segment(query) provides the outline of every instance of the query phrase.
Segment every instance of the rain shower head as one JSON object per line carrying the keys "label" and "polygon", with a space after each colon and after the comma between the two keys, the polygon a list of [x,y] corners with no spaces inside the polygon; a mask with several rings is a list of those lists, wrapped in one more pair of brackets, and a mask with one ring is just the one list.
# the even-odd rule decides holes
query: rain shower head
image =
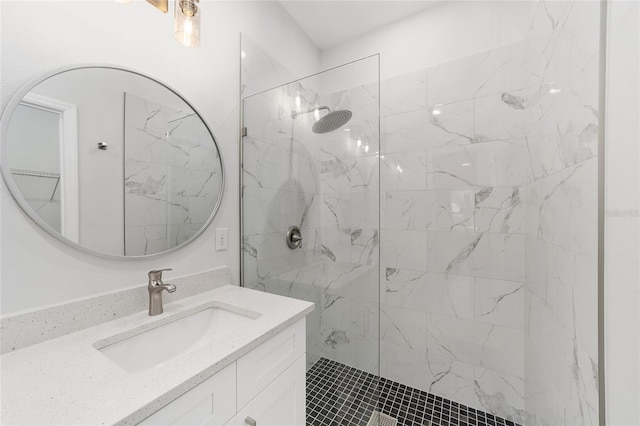
{"label": "rain shower head", "polygon": [[312,132],[319,134],[327,133],[335,130],[345,125],[352,117],[352,112],[348,110],[343,110],[331,111],[329,107],[323,106],[300,112],[292,112],[292,118],[295,119],[299,115],[317,111],[324,109],[329,110],[328,114],[322,117],[315,122],[312,127]]}
{"label": "rain shower head", "polygon": [[312,129],[313,133],[321,134],[333,131],[343,126],[350,120],[352,116],[352,112],[348,110],[337,110],[329,113],[321,118],[313,124]]}

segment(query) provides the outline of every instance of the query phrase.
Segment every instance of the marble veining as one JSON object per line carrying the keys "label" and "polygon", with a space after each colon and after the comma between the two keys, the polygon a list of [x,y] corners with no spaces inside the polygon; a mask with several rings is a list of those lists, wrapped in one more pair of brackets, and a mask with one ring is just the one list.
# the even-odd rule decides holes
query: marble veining
{"label": "marble veining", "polygon": [[[372,372],[376,371],[379,334],[379,313],[376,307],[379,296],[379,254],[382,237],[379,228],[380,149],[377,82],[328,93],[320,93],[319,76],[292,83],[244,99],[244,118],[249,134],[243,141],[244,209],[244,272],[244,282],[247,287],[315,302],[318,309],[309,315],[307,322],[307,364],[323,356]],[[291,111],[308,108],[317,105],[327,105],[333,110],[349,108],[354,116],[344,129],[320,135],[312,133],[313,114],[301,115],[292,120]],[[285,245],[284,234],[290,225],[302,223],[303,250],[290,251]],[[419,106],[426,107],[426,96]],[[348,67],[335,72],[348,72]]]}
{"label": "marble veining", "polygon": [[526,220],[525,294],[525,375],[524,393],[526,421],[531,424],[598,424],[598,384],[597,325],[594,319],[597,310],[596,233],[597,198],[593,195],[597,186],[598,80],[599,41],[598,22],[601,13],[595,3],[540,1],[526,41],[532,54],[527,63],[531,76],[526,88],[528,102],[536,112],[531,129],[525,137],[532,179],[523,189]]}
{"label": "marble veining", "polygon": [[[376,360],[362,355],[365,350],[377,351],[376,318],[380,323],[380,372],[386,377],[523,424],[592,424],[597,417],[597,355],[594,323],[594,241],[597,162],[597,44],[598,12],[596,3],[539,1],[527,35],[522,41],[380,81],[380,141],[376,137],[375,109],[366,102],[378,99],[372,84],[303,98],[353,109],[358,116],[350,130],[321,136],[304,133],[302,122],[289,124],[285,102],[260,101],[250,110],[264,132],[257,132],[244,144],[252,149],[245,164],[246,186],[318,194],[309,226],[316,231],[314,254],[291,261],[256,259],[261,248],[288,255],[249,240],[245,248],[248,273],[257,289],[311,299],[321,308],[309,317],[309,336],[318,335],[322,338],[308,341],[312,361],[322,356],[358,367]],[[297,155],[312,159],[293,180],[280,178],[286,163]],[[288,86],[268,99],[294,99],[293,86]],[[304,139],[307,153],[279,141]],[[274,145],[284,161],[270,161]],[[378,207],[381,225],[376,235]],[[382,307],[376,315],[377,297]]]}
{"label": "marble veining", "polygon": [[[516,44],[429,68],[422,72],[396,77],[398,81],[426,75],[427,104],[421,103],[421,90],[401,92],[407,99],[401,103],[394,99],[395,110],[383,109],[384,134],[381,161],[382,216],[381,221],[381,277],[384,288],[382,303],[381,372],[385,377],[432,392],[518,422],[522,421],[524,409],[523,323],[525,202],[521,187],[531,181],[526,138],[535,108],[525,95],[525,43]],[[382,88],[402,87],[402,83],[384,82]]]}
{"label": "marble veining", "polygon": [[137,96],[130,93],[125,93],[125,146],[124,183],[125,255],[144,255],[165,251],[187,240],[207,222],[220,194],[221,171],[219,167],[219,155],[206,128],[195,114],[177,110]]}
{"label": "marble veining", "polygon": [[[576,251],[590,251],[594,221],[591,196],[585,191],[595,185],[590,160],[596,156],[597,98],[584,89],[597,87],[593,77],[596,52],[590,44],[577,54],[575,69],[565,74],[572,41],[565,30],[584,18],[591,23],[594,7],[539,2],[545,20],[553,16],[553,25],[541,24],[542,14],[537,16],[525,41],[426,69],[427,106],[420,102],[422,90],[401,92],[408,100],[393,103],[407,108],[383,109],[382,186],[383,193],[381,262],[385,304],[428,314],[426,357],[405,343],[407,329],[396,318],[383,340],[383,371],[392,379],[434,392],[519,422],[533,418],[526,409],[524,365],[512,360],[523,360],[526,296],[525,276],[557,266],[558,286],[539,287],[551,310],[567,328],[580,323],[581,348],[590,344],[586,311],[591,304],[586,287],[575,300],[566,290],[567,267],[561,259],[571,257],[556,248],[557,244]],[[534,246],[525,234],[549,242],[541,256],[528,250]],[[573,319],[566,309],[572,305],[579,308],[580,320]],[[530,266],[530,259],[543,259],[546,265]],[[395,78],[411,81],[421,72]],[[589,259],[581,262],[586,279]],[[573,73],[574,82],[564,77]],[[397,83],[384,83],[386,89]]]}

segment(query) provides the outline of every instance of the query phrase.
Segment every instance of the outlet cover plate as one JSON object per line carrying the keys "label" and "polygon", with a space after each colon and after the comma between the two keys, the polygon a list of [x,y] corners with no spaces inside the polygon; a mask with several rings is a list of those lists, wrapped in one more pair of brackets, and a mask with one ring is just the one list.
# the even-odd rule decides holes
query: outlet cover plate
{"label": "outlet cover plate", "polygon": [[216,251],[218,251],[227,250],[228,244],[228,228],[216,228],[216,241],[215,239]]}

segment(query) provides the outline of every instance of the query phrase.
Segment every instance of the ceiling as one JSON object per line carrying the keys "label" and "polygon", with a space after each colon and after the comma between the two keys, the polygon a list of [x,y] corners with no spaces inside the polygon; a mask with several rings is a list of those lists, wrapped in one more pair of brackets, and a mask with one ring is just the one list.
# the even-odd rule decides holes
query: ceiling
{"label": "ceiling", "polygon": [[289,14],[320,49],[326,49],[332,47],[398,20],[414,14],[441,2],[443,0],[403,0],[397,1],[375,0],[342,1],[332,0],[313,0],[309,1],[293,0],[280,0],[281,4]]}

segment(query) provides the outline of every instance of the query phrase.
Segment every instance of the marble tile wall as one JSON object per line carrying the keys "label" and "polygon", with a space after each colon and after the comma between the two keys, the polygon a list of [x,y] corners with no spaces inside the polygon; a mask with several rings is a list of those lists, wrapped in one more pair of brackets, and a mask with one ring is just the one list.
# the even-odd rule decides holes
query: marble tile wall
{"label": "marble tile wall", "polygon": [[[309,363],[321,355],[368,371],[377,372],[378,344],[381,351],[381,375],[521,422],[524,402],[524,212],[522,187],[528,183],[526,133],[530,111],[521,107],[515,93],[525,88],[524,43],[380,82],[382,115],[378,118],[377,83],[323,96],[307,93],[305,101],[354,111],[354,117],[345,128],[321,136],[310,133],[311,117],[290,118],[292,98],[306,92],[302,86],[289,85],[245,99],[244,113],[249,135],[244,140],[244,285],[315,302],[316,310],[308,317]],[[290,251],[282,238],[290,223],[303,225],[304,250]],[[470,68],[477,73],[464,79]]]}
{"label": "marble tile wall", "polygon": [[[315,145],[302,138],[305,126],[309,124],[309,116],[302,116],[295,120],[291,118],[292,104],[297,94],[305,92],[313,101],[316,95],[300,84],[292,84],[244,99],[244,124],[247,129],[247,136],[243,138],[243,193],[244,213],[243,224],[244,246],[244,274],[245,284],[267,279],[307,265],[319,260],[319,217],[320,201],[318,179],[318,166],[315,161]],[[302,249],[292,250],[287,247],[284,237],[289,227],[294,225],[300,227],[303,234]]]}
{"label": "marble tile wall", "polygon": [[386,377],[519,422],[524,418],[524,339],[523,316],[524,300],[525,210],[522,189],[532,178],[526,167],[528,156],[526,139],[531,113],[521,105],[520,92],[526,87],[525,44],[519,43],[381,81],[382,140],[381,155],[381,277],[383,285],[381,312],[381,374]]}
{"label": "marble tile wall", "polygon": [[130,255],[141,255],[160,252],[176,246],[189,239],[206,224],[219,197],[221,173],[218,152],[206,128],[195,114],[182,112],[127,92],[125,99],[125,176],[124,181],[125,213],[125,254]]}
{"label": "marble tile wall", "polygon": [[420,70],[381,82],[382,137],[381,156],[381,275],[384,286],[381,310],[381,375],[441,395],[515,421],[531,424],[597,424],[597,311],[596,266],[597,146],[598,6],[597,2],[541,2],[527,38],[523,42]]}
{"label": "marble tile wall", "polygon": [[529,424],[556,425],[598,425],[597,243],[598,123],[599,2],[559,2],[541,1],[527,38],[527,70],[530,75],[524,96],[529,107],[535,113],[532,127],[526,137],[532,182],[523,188],[526,221],[525,232],[525,405]]}
{"label": "marble tile wall", "polygon": [[[280,93],[270,92],[251,98],[256,107],[245,105],[245,114],[259,126],[245,141],[244,179],[245,217],[249,210],[268,212],[265,220],[245,224],[245,284],[314,302],[317,310],[309,317],[309,363],[320,355],[375,373],[377,344],[380,344],[380,375],[518,422],[529,424],[597,424],[597,298],[595,277],[597,154],[597,2],[541,2],[525,41],[380,81],[380,116],[378,120],[375,83],[324,96],[293,86]],[[290,120],[291,101],[302,92],[304,101],[354,110],[354,118],[345,129],[320,136],[309,133],[310,122]],[[305,225],[305,249],[292,254],[281,242],[286,223]],[[286,211],[276,206],[283,202],[292,204]]]}
{"label": "marble tile wall", "polygon": [[[309,139],[314,140],[314,135],[306,135],[305,128],[310,125],[309,116],[305,115],[293,120],[291,114],[295,106],[295,96],[300,96],[301,108],[303,98],[305,107],[316,100],[315,93],[302,85],[295,83],[243,98],[243,118],[247,133],[243,140],[242,172],[243,176],[243,247],[243,282],[246,287],[315,302],[317,307],[321,299],[323,278],[320,256],[322,251],[320,236],[320,189],[318,181],[319,168],[314,156],[318,153],[315,143],[306,143]],[[301,249],[289,250],[285,240],[286,231],[293,225],[300,227],[303,238]],[[319,330],[311,319],[319,317],[317,308],[307,320],[307,345],[309,349],[318,338]]]}
{"label": "marble tile wall", "polygon": [[379,299],[380,295],[379,268],[380,235],[379,226],[380,207],[379,130],[379,84],[375,82],[322,96],[318,101],[334,110],[350,110],[353,114],[351,120],[344,126],[334,131],[321,135],[319,139],[320,152],[317,158],[320,165],[321,211],[321,233],[322,249],[321,260],[325,282],[324,297],[320,304],[318,325],[320,330],[321,339],[312,346],[318,355],[344,363],[375,374],[379,373]]}
{"label": "marble tile wall", "polygon": [[[243,112],[247,135],[243,140],[244,264],[244,282],[246,286],[315,302],[317,308],[307,318],[307,355],[309,364],[323,356],[378,374],[379,276],[379,171],[378,164],[379,138],[377,85],[358,87],[327,95],[318,95],[304,80],[244,98]],[[354,113],[347,126],[330,133],[319,135],[310,131],[315,120],[313,113],[300,115],[292,120],[291,111],[304,110],[319,105],[328,105],[332,110],[349,108]],[[285,244],[284,235],[290,225],[300,226],[303,237],[303,249],[291,250]]]}

